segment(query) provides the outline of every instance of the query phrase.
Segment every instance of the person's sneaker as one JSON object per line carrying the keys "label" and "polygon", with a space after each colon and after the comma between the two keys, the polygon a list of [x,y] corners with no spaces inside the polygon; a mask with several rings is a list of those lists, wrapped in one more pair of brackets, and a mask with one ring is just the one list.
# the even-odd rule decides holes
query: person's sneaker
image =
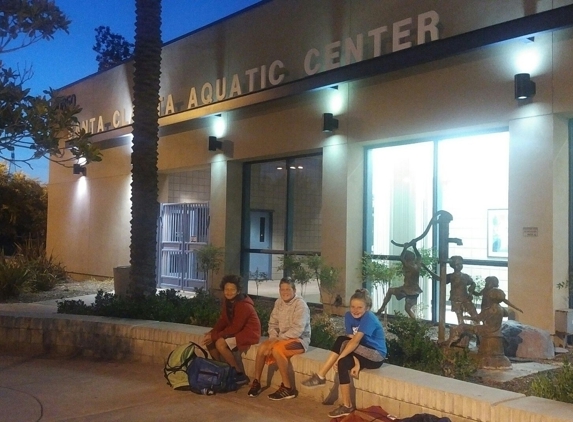
{"label": "person's sneaker", "polygon": [[254,379],[248,392],[248,396],[251,397],[257,397],[260,393],[262,388],[260,382],[256,379]]}
{"label": "person's sneaker", "polygon": [[282,382],[278,390],[273,393],[268,395],[269,400],[276,400],[291,399],[296,397],[297,395],[296,390],[293,388],[286,388]]}
{"label": "person's sneaker", "polygon": [[249,380],[249,378],[243,373],[238,373],[235,377],[235,383],[240,386],[247,384],[248,384]]}
{"label": "person's sneaker", "polygon": [[347,416],[355,410],[355,408],[351,406],[352,407],[347,407],[343,405],[340,405],[339,407],[328,413],[328,416],[332,418]]}
{"label": "person's sneaker", "polygon": [[325,385],[327,379],[321,378],[317,375],[319,374],[313,373],[311,377],[305,380],[301,383],[304,387],[309,388],[313,388]]}

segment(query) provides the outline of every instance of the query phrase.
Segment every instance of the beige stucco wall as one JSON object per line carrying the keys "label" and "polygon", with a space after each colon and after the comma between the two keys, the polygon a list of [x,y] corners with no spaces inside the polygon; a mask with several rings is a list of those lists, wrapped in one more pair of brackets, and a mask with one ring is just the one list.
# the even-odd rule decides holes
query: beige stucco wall
{"label": "beige stucco wall", "polygon": [[[163,173],[211,166],[211,241],[227,249],[224,272],[238,271],[240,244],[241,176],[242,162],[319,151],[323,152],[322,252],[328,263],[343,268],[345,285],[342,289],[348,298],[357,286],[357,265],[362,250],[364,146],[404,140],[422,139],[433,135],[462,134],[489,128],[510,128],[509,262],[509,292],[512,302],[527,310],[519,319],[552,331],[554,309],[564,307],[564,293],[554,286],[567,277],[568,183],[567,119],[573,115],[573,86],[570,82],[573,59],[572,30],[537,35],[533,44],[515,40],[448,59],[378,77],[340,84],[345,110],[339,115],[340,127],[333,135],[321,132],[322,115],[328,108],[329,88],[280,100],[226,112],[227,132],[221,139],[233,142],[233,148],[227,154],[207,151],[207,139],[212,133],[210,117],[199,118],[162,137],[159,148],[159,170]],[[127,264],[129,259],[129,145],[105,150],[103,162],[89,165],[87,178],[80,178],[52,164],[50,173],[48,247],[73,272],[111,276],[113,267]],[[531,101],[519,103],[513,98],[513,74],[525,71],[517,65],[516,58],[525,49],[537,50],[540,65],[530,73],[537,86],[537,94]],[[93,80],[82,82],[77,89],[95,90],[95,85],[117,83],[123,76],[122,70],[100,74]],[[538,237],[523,237],[523,227],[538,227]],[[162,126],[179,118],[172,116],[160,120]],[[79,195],[81,183],[86,185],[83,200]]]}

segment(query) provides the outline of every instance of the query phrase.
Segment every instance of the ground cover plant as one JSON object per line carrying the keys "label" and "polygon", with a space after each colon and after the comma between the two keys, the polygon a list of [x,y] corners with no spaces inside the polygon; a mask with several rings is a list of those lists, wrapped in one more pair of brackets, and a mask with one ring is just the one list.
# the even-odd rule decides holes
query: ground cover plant
{"label": "ground cover plant", "polygon": [[[156,295],[135,299],[101,291],[97,293],[93,304],[87,304],[81,300],[65,300],[57,302],[57,312],[66,314],[92,315],[122,318],[145,319],[212,327],[216,322],[219,316],[221,307],[219,299],[203,289],[197,289],[195,296],[191,298],[180,295],[177,291],[171,289],[164,291],[159,291]],[[310,344],[315,347],[330,349],[337,335],[335,327],[330,318],[315,315],[311,320],[311,327],[314,333]],[[261,321],[263,335],[268,335],[268,322],[274,301],[257,298],[255,302],[255,308]]]}
{"label": "ground cover plant", "polygon": [[46,254],[45,246],[42,242],[31,239],[21,244],[16,244],[16,250],[13,256],[7,257],[2,253],[0,253],[0,300],[5,300],[18,297],[25,292],[39,292],[52,290],[58,282],[65,280],[67,276],[64,266],[52,256]]}

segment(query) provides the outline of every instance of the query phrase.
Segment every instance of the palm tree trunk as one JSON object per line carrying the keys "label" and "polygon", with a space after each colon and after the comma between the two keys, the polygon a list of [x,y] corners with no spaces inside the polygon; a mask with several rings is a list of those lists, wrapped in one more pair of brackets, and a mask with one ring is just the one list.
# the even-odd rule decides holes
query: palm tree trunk
{"label": "palm tree trunk", "polygon": [[130,275],[131,297],[140,297],[155,294],[156,288],[156,274],[157,222],[159,210],[157,164],[158,150],[158,111],[161,58],[161,0],[136,0],[135,44],[134,53],[134,80],[133,93],[134,97],[133,144],[131,159],[132,169],[132,211],[130,256],[131,270]]}

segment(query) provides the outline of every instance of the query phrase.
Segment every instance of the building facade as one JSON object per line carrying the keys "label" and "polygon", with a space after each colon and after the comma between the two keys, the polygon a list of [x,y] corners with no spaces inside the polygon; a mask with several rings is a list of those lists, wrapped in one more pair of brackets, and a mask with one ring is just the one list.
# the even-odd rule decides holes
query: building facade
{"label": "building facade", "polygon": [[[512,302],[526,311],[516,319],[554,332],[554,310],[568,307],[568,292],[556,285],[568,279],[570,263],[570,222],[569,199],[571,118],[573,114],[573,1],[484,0],[479,2],[405,0],[270,0],[166,44],[163,49],[159,118],[160,129],[159,162],[160,203],[209,202],[209,242],[225,248],[224,272],[252,273],[257,269],[276,278],[283,252],[320,253],[325,262],[342,270],[339,291],[345,302],[361,283],[358,270],[363,251],[378,257],[397,257],[402,250],[390,242],[404,243],[420,235],[438,210],[451,212],[450,234],[464,244],[450,244],[450,255],[464,256],[465,270],[478,281],[495,274]],[[89,164],[85,178],[52,163],[49,178],[48,248],[73,274],[111,276],[115,267],[129,264],[130,168],[133,63],[126,63],[63,88],[62,93],[82,105],[80,120],[103,151],[103,162]],[[437,283],[425,278],[418,313],[427,319],[437,318]],[[437,246],[434,229],[417,246],[424,249]],[[518,100],[516,90],[524,88],[526,97]],[[330,117],[336,119],[335,127],[325,128]]]}

